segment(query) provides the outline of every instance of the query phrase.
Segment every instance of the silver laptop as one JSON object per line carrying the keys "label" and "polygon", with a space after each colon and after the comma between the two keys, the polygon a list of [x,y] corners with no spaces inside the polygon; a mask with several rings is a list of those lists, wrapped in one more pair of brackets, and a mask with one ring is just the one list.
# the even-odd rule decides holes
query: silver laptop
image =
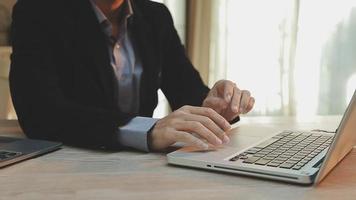
{"label": "silver laptop", "polygon": [[244,141],[239,142],[240,145],[232,147],[224,147],[217,150],[204,152],[191,148],[183,148],[171,153],[167,155],[169,164],[219,171],[283,181],[302,184],[318,184],[352,149],[355,144],[356,138],[356,90],[351,100],[335,133],[302,131],[282,131],[267,139],[268,140],[259,141],[257,145],[253,145],[243,149],[238,146],[245,146]]}
{"label": "silver laptop", "polygon": [[0,168],[28,159],[59,149],[62,143],[39,140],[25,139],[5,137],[0,136]]}

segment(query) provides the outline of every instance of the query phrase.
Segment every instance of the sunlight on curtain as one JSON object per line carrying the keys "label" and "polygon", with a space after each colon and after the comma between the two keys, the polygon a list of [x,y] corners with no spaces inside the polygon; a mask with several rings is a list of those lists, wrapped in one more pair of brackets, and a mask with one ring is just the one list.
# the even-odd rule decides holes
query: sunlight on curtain
{"label": "sunlight on curtain", "polygon": [[222,78],[227,78],[236,82],[241,89],[249,89],[256,98],[256,106],[251,115],[296,115],[301,118],[311,117],[320,114],[342,114],[345,108],[347,100],[356,88],[356,58],[354,54],[356,47],[356,1],[338,0],[272,0],[268,1],[260,0],[215,0],[212,34],[210,72],[209,81],[210,85]]}
{"label": "sunlight on curtain", "polygon": [[235,81],[241,89],[249,89],[256,98],[256,103],[253,114],[260,115],[279,115],[283,113],[283,90],[284,85],[283,52],[281,52],[285,44],[286,30],[291,2],[290,0],[272,0],[268,1],[258,0],[252,0],[248,1],[240,0],[218,0],[217,3],[216,17],[213,31],[217,32],[214,39],[214,51],[212,57],[210,85],[220,79],[226,78]]}
{"label": "sunlight on curtain", "polygon": [[300,117],[305,116],[312,116],[316,114],[341,114],[347,105],[350,91],[356,90],[356,84],[352,79],[352,75],[356,76],[356,59],[355,55],[356,45],[356,1],[342,0],[318,0],[308,1],[306,0],[301,2],[297,52],[295,73],[296,87],[295,89],[298,114]]}

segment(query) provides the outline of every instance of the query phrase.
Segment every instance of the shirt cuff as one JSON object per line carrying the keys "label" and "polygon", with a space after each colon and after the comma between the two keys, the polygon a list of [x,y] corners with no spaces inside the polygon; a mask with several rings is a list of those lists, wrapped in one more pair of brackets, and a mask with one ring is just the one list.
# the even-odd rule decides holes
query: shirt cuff
{"label": "shirt cuff", "polygon": [[118,140],[120,144],[127,147],[131,147],[136,149],[148,152],[149,151],[148,144],[148,133],[158,120],[158,119],[151,118],[145,117],[135,117],[124,126],[120,127],[118,133]]}

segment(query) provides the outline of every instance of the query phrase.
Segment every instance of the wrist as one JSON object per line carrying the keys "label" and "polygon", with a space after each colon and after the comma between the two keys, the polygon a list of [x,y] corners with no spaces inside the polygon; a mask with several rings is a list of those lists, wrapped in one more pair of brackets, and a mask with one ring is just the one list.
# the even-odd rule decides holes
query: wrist
{"label": "wrist", "polygon": [[156,125],[155,123],[151,128],[151,129],[148,130],[147,135],[147,143],[148,149],[151,153],[151,151],[155,151],[153,145],[153,131]]}

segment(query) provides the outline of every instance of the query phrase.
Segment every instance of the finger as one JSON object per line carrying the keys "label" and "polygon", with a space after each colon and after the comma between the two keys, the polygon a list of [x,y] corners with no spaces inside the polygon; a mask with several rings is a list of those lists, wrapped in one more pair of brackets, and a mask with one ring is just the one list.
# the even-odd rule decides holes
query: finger
{"label": "finger", "polygon": [[216,97],[209,97],[205,99],[203,105],[205,106],[203,107],[208,107],[214,109],[217,113],[221,113],[222,111],[226,109],[229,104],[227,102],[220,98]]}
{"label": "finger", "polygon": [[186,109],[188,112],[193,114],[205,116],[210,118],[211,119],[220,127],[225,131],[228,131],[231,127],[228,121],[214,110],[210,108],[201,107],[185,106],[184,109]]}
{"label": "finger", "polygon": [[189,145],[195,146],[201,149],[207,150],[209,148],[208,144],[207,144],[201,140],[194,136],[189,133],[181,131],[176,131],[172,134],[174,142],[181,142],[185,143]]}
{"label": "finger", "polygon": [[245,114],[243,113],[247,113],[247,106],[248,106],[251,95],[249,91],[245,90],[243,90],[242,93],[240,104],[239,112]]}
{"label": "finger", "polygon": [[234,92],[234,89],[236,86],[233,82],[229,81],[225,81],[224,84],[224,98],[227,103],[230,103]]}
{"label": "finger", "polygon": [[242,91],[240,90],[236,87],[234,87],[234,92],[231,103],[230,106],[231,104],[231,112],[234,114],[238,114],[239,110],[239,109],[241,102]]}
{"label": "finger", "polygon": [[223,129],[222,129],[213,121],[209,118],[205,116],[198,115],[192,114],[188,114],[184,116],[183,119],[187,121],[197,121],[207,128],[220,139],[224,143],[228,143],[230,140],[225,133]]}
{"label": "finger", "polygon": [[231,112],[233,111],[230,109],[230,106],[228,110],[227,108],[222,114],[225,118],[226,119],[229,121],[231,121],[235,119],[240,113]]}
{"label": "finger", "polygon": [[198,135],[202,138],[207,140],[210,143],[214,145],[220,145],[222,144],[222,140],[221,140],[212,132],[207,128],[197,121],[186,121],[182,122],[179,122],[175,124],[176,131],[177,130],[191,133],[193,134],[194,133]]}
{"label": "finger", "polygon": [[252,97],[251,96],[248,104],[248,105],[246,109],[246,113],[250,112],[252,109],[255,103],[255,99]]}

